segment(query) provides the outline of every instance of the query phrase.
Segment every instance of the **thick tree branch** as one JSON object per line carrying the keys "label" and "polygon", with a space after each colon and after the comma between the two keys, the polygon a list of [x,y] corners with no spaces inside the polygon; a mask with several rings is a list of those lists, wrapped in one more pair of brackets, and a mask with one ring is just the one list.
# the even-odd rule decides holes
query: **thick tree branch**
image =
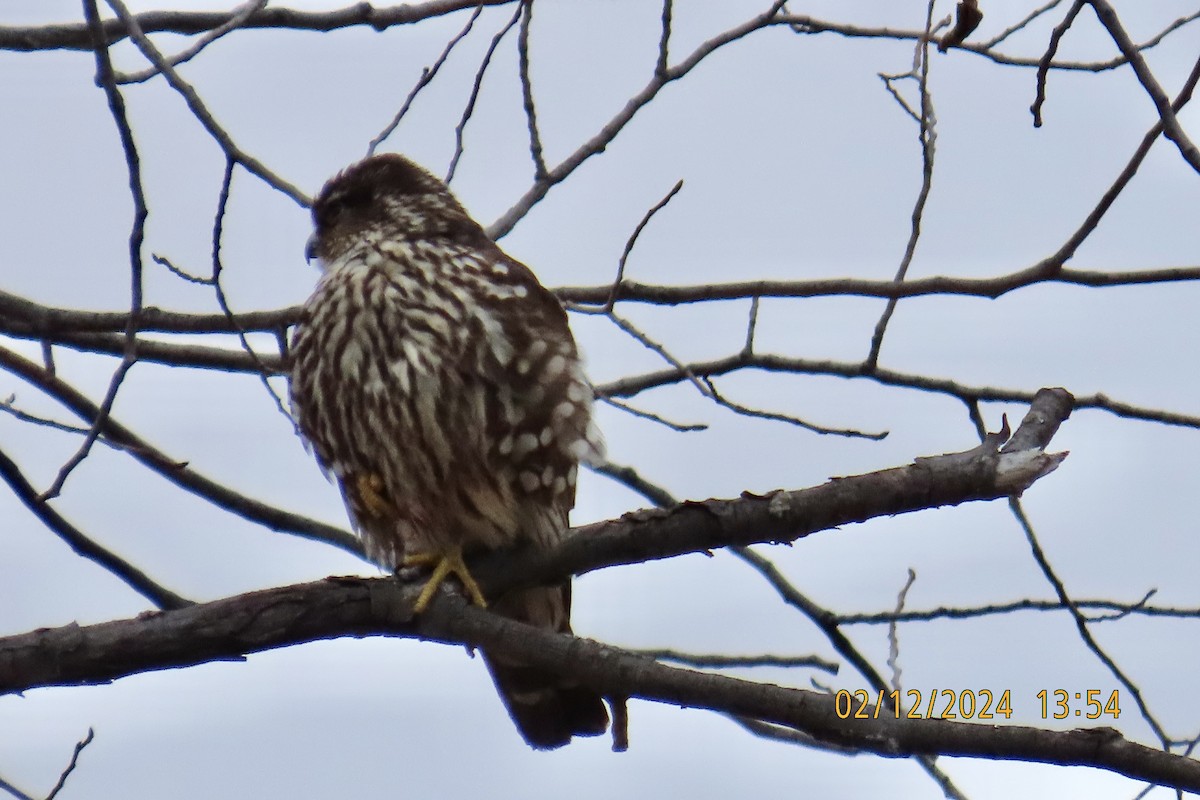
{"label": "thick tree branch", "polygon": [[[304,11],[283,7],[268,7],[251,14],[237,29],[277,29],[323,32],[353,27],[369,27],[380,31],[479,6],[507,5],[515,0],[431,0],[423,3],[376,7],[366,1],[331,11]],[[29,51],[91,49],[86,27],[78,23],[27,26],[0,26],[0,50]],[[807,15],[781,14],[772,22],[806,35],[829,33],[847,38],[887,39],[917,41],[925,35],[921,30],[863,26],[818,19]],[[146,33],[167,32],[189,35],[202,34],[219,29],[229,21],[229,12],[149,11],[136,15],[137,23]],[[1001,65],[1035,68],[1040,63],[1038,58],[1010,55],[994,49],[999,39],[988,42],[959,44],[956,49],[979,56]],[[1050,67],[1059,70],[1098,72],[1114,69],[1128,63],[1124,56],[1103,61],[1054,61]],[[1180,18],[1137,46],[1139,52],[1155,47],[1169,35],[1200,18],[1199,12]],[[111,43],[126,37],[129,33],[117,20],[106,20],[104,30]],[[1005,33],[1029,23],[1027,19]]]}
{"label": "thick tree branch", "polygon": [[[1047,283],[1103,288],[1200,281],[1200,266],[1182,266],[1146,270],[1110,271],[1067,269],[1051,272],[1044,262],[990,279],[936,276],[903,282],[840,278],[787,281],[765,280],[691,285],[657,285],[622,279],[615,292],[613,284],[558,287],[553,290],[563,303],[604,305],[612,295],[615,301],[668,306],[756,298],[801,298],[853,296],[883,299],[951,295],[994,299],[1017,290]],[[127,311],[92,311],[55,308],[0,290],[0,333],[23,338],[47,338],[60,343],[102,350],[106,340],[68,340],[66,334],[124,332],[130,318]],[[274,333],[298,322],[302,307],[294,306],[280,309],[239,313],[231,318],[223,313],[198,314],[143,307],[137,323],[138,332],[219,334],[240,331]],[[1162,132],[1158,127],[1151,135],[1152,139]]]}
{"label": "thick tree branch", "polygon": [[[1059,388],[1040,391],[1027,419],[1039,429],[1031,434],[1023,427],[1011,441],[1026,444],[1018,453],[1000,450],[1007,433],[991,434],[982,445],[966,452],[919,459],[907,466],[854,477],[836,478],[816,488],[679,504],[671,509],[634,512],[619,519],[577,528],[553,551],[490,554],[473,564],[473,572],[491,595],[519,586],[551,582],[565,575],[737,545],[794,541],[814,532],[882,516],[1017,494],[1058,466],[1064,456],[1045,453],[1041,445],[1070,411],[1070,395]],[[420,626],[384,624],[371,610],[373,594],[383,587],[400,587],[404,603],[412,604],[423,576],[406,580],[336,579],[263,591],[162,613],[82,628],[75,625],[0,639],[0,693],[25,690],[37,686],[98,683],[142,671],[190,665],[325,638],[382,634],[431,635]]]}
{"label": "thick tree branch", "polygon": [[[304,11],[282,7],[264,8],[250,15],[241,25],[242,29],[273,28],[322,32],[357,26],[370,26],[379,32],[393,26],[412,24],[426,19],[480,6],[504,5],[514,0],[433,0],[429,2],[376,8],[366,1],[331,11]],[[78,23],[18,27],[0,26],[0,49],[24,51],[56,49],[91,50],[91,44],[86,26]],[[200,34],[219,28],[229,20],[229,12],[163,11],[150,11],[135,15],[139,26],[146,33],[165,32],[181,34]],[[111,19],[104,22],[104,32],[110,45],[128,36],[129,32],[120,21]]]}
{"label": "thick tree branch", "polygon": [[0,640],[0,686],[8,687],[13,669],[35,665],[56,675],[61,683],[77,682],[78,655],[86,652],[109,677],[120,677],[136,659],[154,656],[156,668],[189,665],[203,660],[238,659],[243,653],[286,644],[343,636],[387,635],[466,644],[543,669],[572,674],[606,694],[713,710],[801,731],[821,741],[885,756],[934,755],[971,756],[1101,768],[1133,778],[1193,791],[1200,790],[1200,763],[1127,741],[1115,729],[1099,728],[1057,732],[1015,725],[990,725],[935,719],[898,719],[882,713],[879,719],[843,719],[833,698],[824,694],[667,666],[613,647],[528,626],[468,605],[459,597],[441,594],[424,614],[413,620],[410,609],[418,590],[387,579],[332,578],[320,582],[258,592],[177,611],[145,615],[141,618],[86,627],[70,626]]}
{"label": "thick tree branch", "polygon": [[[0,692],[21,691],[38,686],[95,684],[138,672],[243,658],[250,653],[321,639],[386,635],[467,644],[544,669],[569,673],[607,694],[709,709],[795,730],[826,743],[887,756],[952,755],[1091,765],[1134,778],[1191,790],[1200,789],[1200,766],[1189,759],[1128,742],[1111,729],[1052,732],[1018,726],[992,726],[935,719],[845,719],[828,695],[670,667],[609,646],[533,628],[467,605],[447,587],[426,613],[414,619],[411,609],[421,584],[420,575],[407,579],[338,578],[256,592],[185,608],[85,627],[73,625],[0,639]],[[1009,439],[1006,432],[990,434],[982,445],[967,452],[920,459],[906,467],[832,481],[811,489],[682,504],[668,510],[641,512],[576,530],[559,548],[547,553],[494,554],[478,562],[476,574],[491,592],[609,566],[740,544],[793,541],[812,532],[887,514],[1017,494],[1056,467],[1064,457],[1043,452],[1059,425],[1070,414],[1071,396],[1061,389],[1039,391],[1022,427]]]}

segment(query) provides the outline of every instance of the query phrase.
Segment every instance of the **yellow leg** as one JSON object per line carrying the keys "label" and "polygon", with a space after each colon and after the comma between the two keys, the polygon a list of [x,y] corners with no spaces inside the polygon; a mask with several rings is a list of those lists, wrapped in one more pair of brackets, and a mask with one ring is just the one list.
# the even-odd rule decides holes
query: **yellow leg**
{"label": "yellow leg", "polygon": [[414,606],[414,613],[422,613],[427,607],[438,587],[451,573],[459,578],[470,601],[482,608],[488,607],[486,601],[478,584],[470,573],[463,559],[461,546],[454,546],[446,550],[412,554],[404,557],[403,566],[434,566],[433,572],[423,588]]}

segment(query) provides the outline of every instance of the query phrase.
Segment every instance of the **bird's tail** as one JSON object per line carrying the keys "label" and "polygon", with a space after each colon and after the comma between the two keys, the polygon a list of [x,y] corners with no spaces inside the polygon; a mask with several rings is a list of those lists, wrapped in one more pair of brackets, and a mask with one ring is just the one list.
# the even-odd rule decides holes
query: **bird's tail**
{"label": "bird's tail", "polygon": [[[485,651],[483,656],[499,693],[520,733],[529,745],[537,749],[553,749],[567,744],[573,736],[591,736],[603,734],[608,727],[608,715],[600,695],[569,677],[493,656]],[[490,608],[503,615],[532,625],[570,634],[570,585],[564,584],[548,587],[536,587],[509,592],[495,601]]]}

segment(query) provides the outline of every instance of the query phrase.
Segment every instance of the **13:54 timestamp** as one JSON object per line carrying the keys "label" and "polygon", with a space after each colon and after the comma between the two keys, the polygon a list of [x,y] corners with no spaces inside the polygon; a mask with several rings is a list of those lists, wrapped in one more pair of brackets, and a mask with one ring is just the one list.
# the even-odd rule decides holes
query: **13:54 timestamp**
{"label": "13:54 timestamp", "polygon": [[1037,697],[1041,702],[1041,718],[1065,719],[1072,717],[1083,717],[1094,720],[1106,715],[1116,719],[1120,716],[1119,690],[1112,690],[1105,699],[1101,690],[1093,689],[1073,693],[1063,689],[1048,690],[1044,689],[1037,693]]}

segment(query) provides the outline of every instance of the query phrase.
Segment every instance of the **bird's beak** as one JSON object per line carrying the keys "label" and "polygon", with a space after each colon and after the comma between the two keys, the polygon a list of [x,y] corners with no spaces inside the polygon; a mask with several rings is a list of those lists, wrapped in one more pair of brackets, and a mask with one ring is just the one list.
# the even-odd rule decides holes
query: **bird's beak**
{"label": "bird's beak", "polygon": [[306,261],[311,264],[313,260],[317,258],[317,237],[315,233],[309,237],[306,243],[305,252]]}

